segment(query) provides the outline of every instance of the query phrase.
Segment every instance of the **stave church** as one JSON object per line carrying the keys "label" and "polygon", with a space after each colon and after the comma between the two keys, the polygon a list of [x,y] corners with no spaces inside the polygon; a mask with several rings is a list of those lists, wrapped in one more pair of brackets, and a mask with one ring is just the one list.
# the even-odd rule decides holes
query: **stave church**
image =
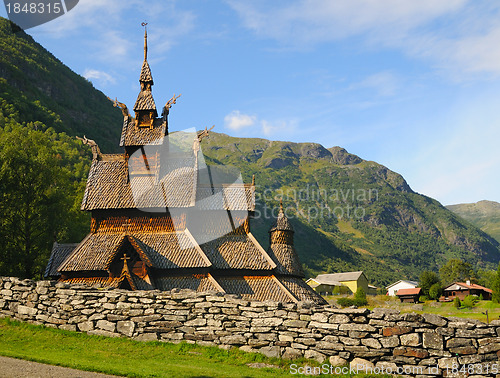
{"label": "stave church", "polygon": [[93,156],[81,208],[91,213],[90,233],[78,244],[61,244],[55,243],[45,273],[46,277],[69,283],[133,290],[171,290],[175,288],[236,294],[247,300],[272,300],[282,302],[310,301],[319,304],[327,303],[303,281],[304,274],[294,247],[294,231],[281,206],[278,216],[269,231],[270,245],[266,252],[251,233],[251,220],[255,210],[255,180],[246,185],[235,175],[205,164],[202,151],[203,139],[209,135],[209,131],[169,131],[168,116],[178,97],[174,95],[165,105],[159,116],[152,93],[153,79],[147,56],[147,32],[145,29],[144,44],[144,58],[139,79],[141,88],[133,109],[135,117],[131,116],[126,106],[114,100],[115,106],[120,107],[124,116],[120,144],[123,154],[102,154],[95,142],[84,137],[82,141],[91,146]]}

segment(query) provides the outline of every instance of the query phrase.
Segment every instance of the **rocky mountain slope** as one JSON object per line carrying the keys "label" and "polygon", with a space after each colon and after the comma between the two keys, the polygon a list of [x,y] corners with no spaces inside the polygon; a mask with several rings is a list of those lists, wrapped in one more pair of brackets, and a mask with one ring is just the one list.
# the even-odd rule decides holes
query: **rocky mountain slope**
{"label": "rocky mountain slope", "polygon": [[450,258],[461,258],[477,266],[491,268],[498,262],[500,255],[498,242],[482,231],[462,219],[431,198],[414,192],[400,175],[377,163],[364,160],[340,147],[325,148],[319,144],[282,142],[251,138],[235,138],[222,134],[212,133],[210,138],[203,143],[203,151],[209,164],[234,166],[241,172],[245,182],[249,182],[254,173],[256,177],[258,206],[255,218],[254,231],[263,244],[267,244],[267,230],[272,221],[272,215],[281,197],[296,229],[296,245],[300,256],[310,275],[322,271],[333,272],[343,270],[364,270],[372,281],[380,285],[402,278],[416,279],[421,271],[429,269],[436,270]]}
{"label": "rocky mountain slope", "polygon": [[464,219],[465,219],[474,225],[480,228],[485,232],[493,237],[500,242],[500,203],[492,201],[483,200],[476,203],[460,204],[445,206],[450,210]]}

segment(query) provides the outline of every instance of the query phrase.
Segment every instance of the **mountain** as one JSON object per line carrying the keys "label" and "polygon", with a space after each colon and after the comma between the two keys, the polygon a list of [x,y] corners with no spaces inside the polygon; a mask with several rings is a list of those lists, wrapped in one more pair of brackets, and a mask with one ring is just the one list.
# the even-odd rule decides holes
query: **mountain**
{"label": "mountain", "polygon": [[64,132],[70,135],[84,135],[95,140],[104,152],[116,152],[118,148],[116,140],[119,140],[123,118],[120,111],[113,106],[103,93],[95,89],[91,83],[71,70],[25,33],[9,21],[0,17],[0,122],[6,123],[4,118],[7,117],[19,123],[36,122],[42,123],[41,127],[52,127],[57,132]]}
{"label": "mountain", "polygon": [[272,221],[272,210],[277,210],[279,198],[283,198],[284,205],[296,231],[296,247],[307,272],[311,275],[321,272],[333,272],[345,270],[364,270],[372,282],[382,285],[401,278],[416,279],[423,270],[438,270],[449,258],[460,258],[482,268],[493,268],[500,258],[499,242],[445,208],[436,200],[414,192],[402,176],[375,162],[364,160],[340,147],[325,148],[319,144],[282,142],[253,138],[235,138],[224,134],[212,133],[202,146],[207,164],[232,166],[241,172],[245,182],[250,182],[255,173],[257,189],[257,208],[253,230],[259,240],[266,246],[268,229]]}
{"label": "mountain", "polygon": [[[255,173],[257,189],[257,204],[252,231],[266,249],[268,244],[268,232],[276,217],[280,197],[295,229],[296,248],[308,275],[349,270],[364,270],[373,284],[384,285],[401,278],[416,279],[422,270],[436,270],[451,258],[462,258],[477,267],[493,269],[500,259],[499,243],[481,230],[456,215],[434,200],[414,192],[402,176],[377,163],[364,160],[340,147],[326,148],[318,144],[282,142],[253,138],[237,138],[211,132],[201,145],[208,164],[214,166],[213,170],[228,175],[240,172],[245,182],[250,182]],[[43,128],[52,127],[59,133],[64,132],[71,136],[84,134],[97,141],[105,152],[117,152],[122,120],[121,112],[86,80],[73,72],[22,31],[14,33],[9,21],[0,18],[0,129],[14,122]]]}
{"label": "mountain", "polygon": [[458,204],[445,206],[450,210],[464,219],[465,219],[477,227],[481,228],[485,232],[493,237],[500,242],[500,203],[492,201],[483,200],[476,203]]}

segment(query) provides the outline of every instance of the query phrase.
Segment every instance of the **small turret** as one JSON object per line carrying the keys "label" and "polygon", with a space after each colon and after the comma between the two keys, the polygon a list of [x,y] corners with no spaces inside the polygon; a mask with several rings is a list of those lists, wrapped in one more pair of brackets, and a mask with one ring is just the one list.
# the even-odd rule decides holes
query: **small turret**
{"label": "small turret", "polygon": [[278,274],[291,275],[301,277],[305,276],[300,263],[294,245],[294,231],[292,226],[285,214],[282,201],[280,201],[280,208],[276,222],[276,223],[270,230],[270,245],[268,253],[277,265],[275,269]]}

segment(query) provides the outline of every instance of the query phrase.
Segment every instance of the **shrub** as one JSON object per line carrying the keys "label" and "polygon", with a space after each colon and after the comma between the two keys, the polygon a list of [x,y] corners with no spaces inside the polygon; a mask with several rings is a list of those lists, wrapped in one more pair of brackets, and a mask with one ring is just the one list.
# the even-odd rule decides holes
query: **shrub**
{"label": "shrub", "polygon": [[454,307],[458,309],[459,308],[461,307],[461,302],[459,298],[457,297],[456,296],[453,302]]}
{"label": "shrub", "polygon": [[362,287],[358,288],[355,294],[354,295],[354,305],[359,306],[365,306],[369,303],[368,302],[366,298],[366,294]]}
{"label": "shrub", "polygon": [[350,298],[340,298],[337,300],[337,304],[343,307],[349,307],[354,305],[354,300]]}
{"label": "shrub", "polygon": [[462,302],[462,306],[463,306],[470,309],[471,308],[475,306],[475,305],[478,301],[479,300],[477,296],[473,295],[467,295]]}
{"label": "shrub", "polygon": [[419,297],[419,301],[421,302],[425,302],[429,300],[429,298],[427,296],[423,295]]}

